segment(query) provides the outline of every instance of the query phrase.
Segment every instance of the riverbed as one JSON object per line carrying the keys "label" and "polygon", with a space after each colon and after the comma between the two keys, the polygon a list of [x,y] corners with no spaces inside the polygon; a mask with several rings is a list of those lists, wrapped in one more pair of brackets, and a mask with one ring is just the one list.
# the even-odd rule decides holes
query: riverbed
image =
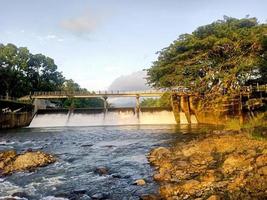
{"label": "riverbed", "polygon": [[[90,197],[112,199],[138,199],[145,194],[156,194],[158,190],[158,184],[152,179],[154,170],[149,164],[146,157],[150,150],[159,146],[172,146],[177,140],[182,141],[193,139],[206,128],[195,125],[191,126],[162,125],[144,126],[136,125],[138,126],[113,126],[91,127],[66,127],[44,128],[26,128],[4,131],[0,131],[0,151],[13,149],[20,153],[30,149],[31,151],[40,150],[55,155],[57,159],[55,163],[31,172],[19,172],[15,173],[10,176],[0,178],[0,199],[6,197],[10,196],[15,193],[20,192],[29,199],[52,199],[59,198],[72,199],[78,196],[84,199],[90,199]],[[135,185],[134,182],[139,179],[144,179],[146,183],[144,186]],[[107,174],[102,175],[96,172],[99,167],[107,169]]]}

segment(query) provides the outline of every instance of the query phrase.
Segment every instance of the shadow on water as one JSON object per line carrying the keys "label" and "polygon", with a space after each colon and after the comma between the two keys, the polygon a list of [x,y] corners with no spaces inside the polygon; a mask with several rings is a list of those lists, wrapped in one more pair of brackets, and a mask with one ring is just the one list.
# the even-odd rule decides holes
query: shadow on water
{"label": "shadow on water", "polygon": [[[56,155],[57,159],[56,163],[32,172],[20,172],[0,179],[0,197],[9,196],[16,192],[25,192],[32,199],[41,199],[49,196],[66,197],[71,199],[75,195],[83,195],[105,197],[111,199],[138,199],[142,194],[153,193],[157,193],[157,184],[152,180],[153,169],[149,164],[146,158],[151,149],[160,146],[170,146],[176,144],[177,141],[188,141],[207,131],[217,127],[194,125],[135,125],[131,126],[113,126],[81,127],[60,127],[38,128],[28,128],[0,131],[0,151],[12,149],[22,152],[30,148],[34,150],[41,150]],[[95,172],[97,167],[104,167],[108,169],[108,174],[102,176]],[[148,183],[144,186],[138,186],[133,184],[136,179],[144,179]]]}

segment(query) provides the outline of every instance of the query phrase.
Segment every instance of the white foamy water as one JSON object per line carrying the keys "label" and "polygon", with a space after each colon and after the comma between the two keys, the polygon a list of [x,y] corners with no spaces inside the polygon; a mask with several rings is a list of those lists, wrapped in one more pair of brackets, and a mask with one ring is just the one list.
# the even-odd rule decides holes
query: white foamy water
{"label": "white foamy water", "polygon": [[148,111],[139,113],[139,117],[135,112],[131,111],[110,111],[106,113],[92,113],[88,114],[80,113],[73,113],[68,116],[68,114],[58,114],[54,113],[44,114],[37,114],[31,122],[30,127],[44,127],[67,126],[90,126],[113,125],[134,125],[138,124],[142,125],[165,124],[176,124],[173,112],[172,111],[168,111],[162,110],[164,111]]}

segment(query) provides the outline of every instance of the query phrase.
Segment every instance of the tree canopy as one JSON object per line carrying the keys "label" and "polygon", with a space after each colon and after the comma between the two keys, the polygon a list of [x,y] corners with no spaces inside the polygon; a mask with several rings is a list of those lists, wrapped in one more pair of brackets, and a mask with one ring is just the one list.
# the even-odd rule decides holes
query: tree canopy
{"label": "tree canopy", "polygon": [[192,91],[197,91],[203,93],[219,93],[226,89],[229,94],[237,91],[241,86],[256,83],[263,84],[267,84],[267,24],[259,24],[256,18],[250,18],[238,19],[225,16],[223,20],[219,20],[208,25],[200,27],[190,34],[185,34],[181,35],[167,47],[158,52],[158,58],[148,70],[148,83],[152,86],[158,88],[174,88],[180,86],[188,88]]}
{"label": "tree canopy", "polygon": [[[13,44],[0,44],[0,95],[4,96],[21,97],[25,95],[29,95],[30,92],[41,91],[58,91],[62,90],[69,91],[87,91],[86,89],[82,88],[76,83],[71,79],[66,79],[59,70],[53,59],[41,54],[33,54],[25,47],[18,47]],[[73,100],[69,99],[62,100],[61,104],[65,107],[69,107],[70,106],[83,108],[84,107],[103,107],[103,101],[98,98],[93,99],[77,99]]]}
{"label": "tree canopy", "polygon": [[19,47],[19,48],[12,44],[8,44],[6,45],[0,44],[0,95],[9,95],[15,97],[20,97],[29,94],[29,92],[40,91],[49,91],[60,90],[61,87],[65,80],[61,72],[57,71],[57,66],[54,62],[54,60],[41,54],[31,54],[27,48],[23,47]]}

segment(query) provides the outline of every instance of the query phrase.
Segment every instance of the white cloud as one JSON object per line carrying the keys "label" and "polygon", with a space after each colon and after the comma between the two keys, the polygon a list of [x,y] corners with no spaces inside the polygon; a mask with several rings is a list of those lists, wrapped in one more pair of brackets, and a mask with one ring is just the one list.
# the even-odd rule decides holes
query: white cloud
{"label": "white cloud", "polygon": [[95,14],[94,14],[87,9],[82,15],[68,19],[64,20],[60,23],[61,27],[67,30],[77,34],[87,34],[92,32],[96,30],[96,29],[99,25],[103,19],[103,16],[102,16]]}

